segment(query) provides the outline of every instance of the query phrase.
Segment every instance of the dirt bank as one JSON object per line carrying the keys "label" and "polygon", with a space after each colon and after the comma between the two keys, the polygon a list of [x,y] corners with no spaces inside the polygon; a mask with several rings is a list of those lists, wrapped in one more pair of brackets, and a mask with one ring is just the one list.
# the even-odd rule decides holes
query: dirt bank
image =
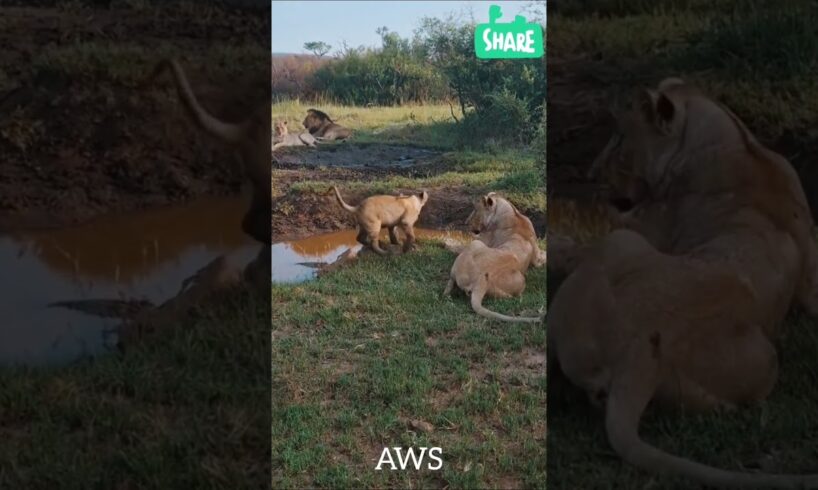
{"label": "dirt bank", "polygon": [[103,213],[122,212],[188,200],[205,195],[219,196],[238,193],[242,179],[231,153],[190,127],[166,76],[148,89],[136,88],[161,55],[180,57],[204,106],[225,119],[239,120],[268,87],[269,60],[248,48],[269,34],[265,19],[243,12],[222,12],[205,20],[197,9],[170,6],[140,9],[40,8],[0,8],[0,110],[0,230],[22,226],[48,226],[81,222]]}
{"label": "dirt bank", "polygon": [[[300,238],[317,233],[351,228],[355,226],[354,218],[338,204],[334,195],[314,192],[292,192],[273,200],[273,217],[272,230],[274,241],[290,240]],[[465,221],[472,210],[472,200],[463,188],[436,188],[429,191],[431,197],[420,213],[418,225],[426,228],[460,230],[466,230]],[[345,201],[352,203],[356,203],[369,195],[368,192],[343,192]],[[411,192],[415,189],[400,189],[396,192]]]}
{"label": "dirt bank", "polygon": [[[355,226],[354,218],[339,206],[329,184],[315,184],[315,188],[292,190],[291,186],[296,183],[337,181],[346,202],[355,203],[376,192],[365,190],[344,188],[343,181],[375,183],[394,177],[420,178],[434,176],[453,170],[449,156],[441,152],[422,148],[381,144],[359,144],[350,142],[325,144],[317,149],[305,148],[287,148],[273,154],[273,175],[272,230],[274,241],[292,240],[318,233],[350,228]],[[421,213],[418,225],[428,228],[456,230],[466,230],[465,221],[473,209],[473,199],[484,190],[458,185],[425,187],[431,196]],[[545,234],[545,212],[521,209],[531,218],[540,236]],[[416,193],[420,188],[400,186],[388,193]]]}

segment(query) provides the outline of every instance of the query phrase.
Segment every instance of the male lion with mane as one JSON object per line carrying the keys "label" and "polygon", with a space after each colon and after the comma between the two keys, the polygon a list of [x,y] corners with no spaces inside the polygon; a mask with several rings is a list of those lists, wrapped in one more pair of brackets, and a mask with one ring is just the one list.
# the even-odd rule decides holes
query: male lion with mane
{"label": "male lion with mane", "polygon": [[768,475],[721,470],[664,452],[642,441],[637,432],[643,411],[651,400],[695,411],[734,406],[765,400],[777,380],[777,356],[773,342],[794,299],[812,314],[818,312],[818,285],[813,222],[798,176],[783,157],[763,147],[732,112],[676,78],[664,80],[656,90],[644,90],[635,97],[632,109],[618,117],[617,130],[590,170],[609,185],[612,201],[622,205],[621,227],[587,250],[554,297],[548,313],[550,361],[556,361],[571,382],[584,389],[592,401],[605,406],[608,440],[625,461],[647,470],[677,474],[717,487],[818,488],[818,475]]}
{"label": "male lion with mane", "polygon": [[302,125],[318,140],[342,140],[351,136],[352,132],[351,130],[336,123],[324,112],[316,109],[309,109]]}

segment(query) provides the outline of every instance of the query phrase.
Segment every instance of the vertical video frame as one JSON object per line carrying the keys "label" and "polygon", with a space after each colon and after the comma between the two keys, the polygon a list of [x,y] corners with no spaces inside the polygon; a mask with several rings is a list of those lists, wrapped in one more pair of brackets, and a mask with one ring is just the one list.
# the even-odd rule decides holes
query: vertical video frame
{"label": "vertical video frame", "polygon": [[273,379],[272,484],[276,488],[545,488],[545,214],[545,2],[442,1],[438,2],[273,1],[272,6],[272,373]]}

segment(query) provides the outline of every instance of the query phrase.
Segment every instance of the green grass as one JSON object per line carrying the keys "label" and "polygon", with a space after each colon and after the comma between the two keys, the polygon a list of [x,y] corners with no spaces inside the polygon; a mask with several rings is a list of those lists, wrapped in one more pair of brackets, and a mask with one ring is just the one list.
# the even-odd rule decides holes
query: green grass
{"label": "green grass", "polygon": [[654,86],[661,78],[679,76],[700,86],[708,93],[723,101],[746,122],[763,141],[770,141],[791,133],[801,139],[818,124],[818,86],[813,75],[818,64],[818,46],[814,26],[818,19],[818,6],[802,0],[795,0],[788,9],[776,9],[773,4],[757,0],[748,0],[706,8],[698,1],[676,1],[639,3],[610,0],[585,2],[616,13],[613,17],[554,14],[548,38],[549,51],[568,58],[581,54],[604,60],[591,70],[599,81],[608,85],[608,90],[623,100],[636,84]]}
{"label": "green grass", "polygon": [[[310,102],[297,100],[285,100],[272,103],[272,120],[286,120],[291,132],[295,132],[295,128],[303,128],[302,122],[309,108],[315,108],[324,111],[337,123],[355,130],[354,141],[364,143],[378,142],[383,143],[409,144],[442,149],[452,149],[455,143],[456,130],[449,106],[441,104],[361,107],[339,105],[329,101]],[[454,113],[460,117],[456,109]]]}
{"label": "green grass", "polygon": [[[407,255],[388,257],[365,255],[359,261],[314,281],[297,285],[273,286],[273,309],[278,313],[273,322],[273,484],[274,488],[492,488],[513,486],[545,488],[545,366],[532,361],[546,349],[543,325],[523,326],[490,322],[474,314],[462,293],[447,299],[441,297],[455,255],[436,244],[422,241],[419,249]],[[290,101],[273,104],[273,119],[287,119],[289,127],[299,127],[307,108],[316,107],[357,132],[350,144],[409,144],[443,151],[427,173],[363,176],[343,182],[343,189],[373,194],[386,193],[402,188],[425,188],[433,194],[455,192],[475,196],[493,189],[500,191],[525,210],[545,210],[544,184],[532,150],[501,146],[462,147],[448,105],[389,107],[351,107]],[[383,446],[443,447],[443,470],[374,471]],[[527,274],[527,289],[522,298],[486,301],[486,307],[509,314],[533,315],[545,303],[545,272],[541,268]],[[333,181],[320,169],[285,190],[294,193],[324,192]],[[413,419],[429,422],[436,430],[426,434],[406,424]]]}
{"label": "green grass", "polygon": [[[358,262],[315,281],[295,286],[273,286],[273,393],[273,487],[278,488],[441,488],[493,488],[513,481],[527,488],[545,488],[545,381],[543,364],[525,365],[532,353],[545,351],[545,332],[541,325],[514,325],[488,321],[474,314],[462,293],[450,298],[441,298],[454,255],[431,242],[425,242],[412,254],[385,258],[366,254]],[[383,446],[442,447],[444,464],[442,471],[373,471]],[[488,308],[511,314],[534,314],[545,302],[545,271],[541,269],[528,272],[526,293],[518,299],[485,301]],[[411,429],[403,419],[418,419],[431,423],[436,429],[429,434]]]}
{"label": "green grass", "polygon": [[131,488],[208,488],[259,489],[269,480],[268,468],[258,461],[269,454],[268,355],[267,346],[269,313],[266,299],[256,294],[237,289],[196,312],[177,326],[130,348],[123,355],[111,355],[61,368],[0,368],[0,433],[3,439],[0,450],[0,488],[46,489]]}

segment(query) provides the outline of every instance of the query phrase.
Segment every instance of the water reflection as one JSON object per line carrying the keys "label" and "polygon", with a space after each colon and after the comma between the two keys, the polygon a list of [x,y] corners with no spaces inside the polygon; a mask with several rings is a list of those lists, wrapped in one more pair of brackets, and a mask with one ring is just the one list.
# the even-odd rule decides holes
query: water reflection
{"label": "water reflection", "polygon": [[4,320],[0,328],[0,364],[21,363],[29,364],[62,363],[87,355],[92,356],[104,351],[116,341],[115,337],[106,333],[114,330],[119,320],[101,318],[62,308],[47,308],[51,302],[88,299],[146,299],[156,304],[176,295],[182,281],[218,256],[224,254],[235,264],[242,266],[254,258],[259,246],[240,231],[240,220],[246,208],[246,198],[207,198],[188,205],[103,218],[83,226],[45,231],[18,232],[0,236],[0,314]]}
{"label": "water reflection", "polygon": [[[332,262],[349,249],[358,250],[362,247],[356,240],[357,230],[343,230],[335,232],[311,236],[303,239],[272,244],[271,256],[272,260],[272,281],[276,283],[296,283],[314,278],[318,272],[312,264]],[[416,239],[435,239],[452,238],[462,240],[471,239],[468,235],[460,232],[415,228]],[[381,241],[388,240],[388,232],[383,230],[381,236]],[[404,239],[402,233],[398,232],[400,241]]]}

